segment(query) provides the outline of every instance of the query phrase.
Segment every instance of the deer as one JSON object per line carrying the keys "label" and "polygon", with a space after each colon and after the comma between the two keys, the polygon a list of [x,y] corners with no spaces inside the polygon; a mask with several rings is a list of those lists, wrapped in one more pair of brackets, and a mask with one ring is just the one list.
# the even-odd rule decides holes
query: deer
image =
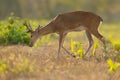
{"label": "deer", "polygon": [[39,25],[35,30],[32,30],[32,29],[30,24],[26,24],[26,26],[28,30],[27,33],[28,31],[31,35],[30,43],[29,46],[32,47],[38,38],[48,34],[55,33],[57,33],[59,36],[59,44],[57,54],[58,58],[61,50],[62,47],[67,53],[71,54],[71,52],[70,52],[63,46],[66,35],[70,32],[75,31],[81,31],[85,30],[85,33],[89,42],[89,45],[85,53],[85,55],[87,54],[93,45],[94,43],[92,36],[93,35],[105,45],[105,41],[106,41],[104,37],[99,33],[98,28],[101,22],[103,22],[103,19],[99,16],[91,12],[83,11],[73,11],[75,12],[71,12],[60,14],[59,14],[54,18],[45,26],[43,27]]}

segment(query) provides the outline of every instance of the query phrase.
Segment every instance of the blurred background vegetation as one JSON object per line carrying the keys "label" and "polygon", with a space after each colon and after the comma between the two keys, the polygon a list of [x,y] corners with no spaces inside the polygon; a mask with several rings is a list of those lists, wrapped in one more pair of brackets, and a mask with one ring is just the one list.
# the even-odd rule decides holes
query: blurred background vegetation
{"label": "blurred background vegetation", "polygon": [[[95,13],[99,15],[103,18],[104,22],[102,26],[99,28],[101,29],[100,32],[107,38],[116,42],[118,42],[120,37],[120,35],[117,35],[116,36],[116,34],[120,33],[119,27],[120,25],[120,0],[81,0],[0,0],[0,45],[3,44],[7,45],[8,44],[29,44],[30,38],[30,34],[27,34],[26,31],[26,26],[23,24],[27,21],[29,21],[33,29],[35,29],[39,24],[43,26],[44,26],[53,18],[58,14],[68,12],[81,10],[79,11],[89,11]],[[42,43],[50,39],[54,38],[54,39],[56,38],[53,34],[46,36],[39,40],[37,44],[40,43]],[[71,35],[73,37],[75,37],[74,33],[73,36]],[[78,38],[77,35],[76,38]]]}
{"label": "blurred background vegetation", "polygon": [[120,0],[93,0],[95,1],[91,0],[0,0],[0,19],[4,19],[8,17],[11,14],[9,13],[14,13],[14,15],[22,18],[37,19],[39,20],[44,19],[49,19],[47,20],[51,19],[57,15],[57,14],[67,12],[79,10],[90,11],[95,13],[99,15],[103,18],[105,22],[119,22],[120,20]]}

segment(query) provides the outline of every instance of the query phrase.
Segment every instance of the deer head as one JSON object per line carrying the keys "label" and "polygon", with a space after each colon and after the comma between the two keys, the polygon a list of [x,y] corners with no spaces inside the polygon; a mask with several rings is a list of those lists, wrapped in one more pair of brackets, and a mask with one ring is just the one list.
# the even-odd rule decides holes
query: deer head
{"label": "deer head", "polygon": [[27,29],[27,33],[30,33],[31,34],[29,46],[32,47],[40,35],[39,34],[39,30],[43,27],[39,25],[35,30],[32,30],[32,28],[29,22],[28,25],[26,22],[25,25]]}

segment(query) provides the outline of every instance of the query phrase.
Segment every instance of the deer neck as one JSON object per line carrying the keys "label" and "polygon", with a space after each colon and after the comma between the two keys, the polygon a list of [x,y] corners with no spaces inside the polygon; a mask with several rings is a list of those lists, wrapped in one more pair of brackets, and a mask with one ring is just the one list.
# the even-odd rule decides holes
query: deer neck
{"label": "deer neck", "polygon": [[42,35],[46,35],[52,33],[54,33],[54,27],[53,24],[52,26],[50,22],[49,24],[39,30],[38,34]]}

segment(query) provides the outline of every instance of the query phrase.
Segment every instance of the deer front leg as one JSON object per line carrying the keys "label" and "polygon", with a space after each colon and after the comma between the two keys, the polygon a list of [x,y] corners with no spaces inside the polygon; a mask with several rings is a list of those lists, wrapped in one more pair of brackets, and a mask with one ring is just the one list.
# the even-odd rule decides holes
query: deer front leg
{"label": "deer front leg", "polygon": [[93,44],[93,40],[90,32],[86,30],[86,34],[89,42],[89,46],[85,53],[85,55],[88,53],[91,48]]}
{"label": "deer front leg", "polygon": [[63,45],[62,47],[67,53],[73,57],[77,57],[74,55],[65,48],[64,47]]}
{"label": "deer front leg", "polygon": [[61,47],[70,55],[73,57],[75,57],[75,55],[74,55],[66,49],[63,45],[65,38],[67,34],[68,33],[62,33],[60,34],[59,35],[59,43],[58,54],[58,59],[59,57],[60,52],[61,48]]}
{"label": "deer front leg", "polygon": [[62,46],[63,46],[64,40],[67,34],[68,33],[59,33],[59,42],[58,53],[57,57],[59,58],[60,51]]}

